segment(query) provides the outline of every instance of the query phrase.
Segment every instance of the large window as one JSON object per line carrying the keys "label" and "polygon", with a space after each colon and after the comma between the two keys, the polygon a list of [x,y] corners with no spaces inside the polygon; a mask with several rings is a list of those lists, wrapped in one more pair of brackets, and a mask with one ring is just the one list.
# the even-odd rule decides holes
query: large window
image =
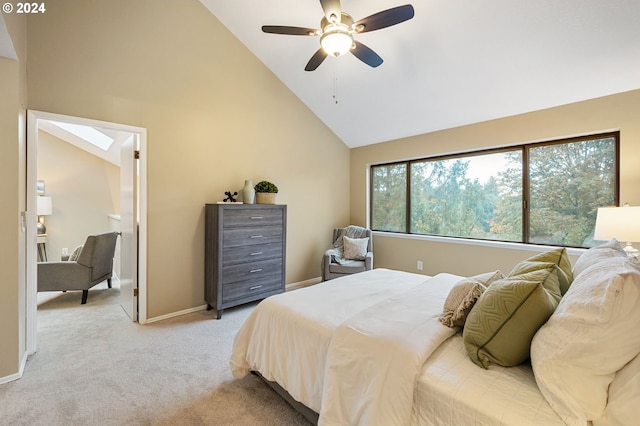
{"label": "large window", "polygon": [[372,177],[372,190],[371,203],[373,212],[372,217],[372,229],[399,232],[406,232],[406,214],[407,210],[406,206],[407,198],[406,189],[407,175],[407,164],[393,164],[377,166],[371,169]]}
{"label": "large window", "polygon": [[618,160],[619,132],[601,135],[520,146],[453,156],[420,159],[396,163],[371,166],[371,226],[374,230],[418,234],[580,247],[593,246],[593,231],[598,207],[616,204],[618,199]]}

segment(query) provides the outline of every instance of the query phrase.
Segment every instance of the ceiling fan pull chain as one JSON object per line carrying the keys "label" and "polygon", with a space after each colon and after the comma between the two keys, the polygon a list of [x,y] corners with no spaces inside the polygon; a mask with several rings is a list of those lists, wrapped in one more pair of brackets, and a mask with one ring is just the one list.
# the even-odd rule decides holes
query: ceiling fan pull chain
{"label": "ceiling fan pull chain", "polygon": [[337,75],[335,71],[334,70],[333,76],[334,74],[333,91],[333,97],[335,104],[338,104],[337,85]]}

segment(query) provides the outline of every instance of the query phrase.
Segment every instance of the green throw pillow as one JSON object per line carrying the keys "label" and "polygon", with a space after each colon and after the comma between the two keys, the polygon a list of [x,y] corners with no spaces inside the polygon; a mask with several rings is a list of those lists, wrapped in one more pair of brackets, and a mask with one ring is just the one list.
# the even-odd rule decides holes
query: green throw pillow
{"label": "green throw pillow", "polygon": [[[480,297],[468,315],[463,332],[463,338],[466,349],[472,361],[485,369],[491,364],[495,364],[508,367],[523,363],[529,358],[530,346],[534,335],[553,313],[560,300],[559,266],[545,262],[530,262],[524,265],[518,264],[514,270],[524,271],[519,274],[513,274],[490,285]],[[536,269],[532,267],[531,263],[537,263],[540,268]]]}
{"label": "green throw pillow", "polygon": [[539,270],[555,271],[558,282],[557,295],[559,300],[563,294],[562,291],[563,288],[569,289],[570,282],[565,272],[553,262],[533,261],[527,259],[517,264],[508,276],[516,276]]}
{"label": "green throw pillow", "polygon": [[[560,291],[562,295],[564,295],[573,281],[572,265],[571,265],[566,248],[558,248],[529,257],[526,261],[531,262],[546,262],[553,263],[559,267],[562,272],[559,276],[560,284]],[[514,272],[512,270],[511,276]]]}

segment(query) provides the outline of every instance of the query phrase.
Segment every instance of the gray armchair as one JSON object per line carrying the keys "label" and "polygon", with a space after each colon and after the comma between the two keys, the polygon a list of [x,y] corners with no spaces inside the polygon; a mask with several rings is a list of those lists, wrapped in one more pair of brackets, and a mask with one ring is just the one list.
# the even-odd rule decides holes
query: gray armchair
{"label": "gray armchair", "polygon": [[89,289],[94,286],[106,280],[110,289],[113,267],[113,261],[118,233],[113,232],[89,236],[83,246],[76,261],[44,262],[38,264],[38,292],[45,291],[56,291],[83,290],[81,305],[86,303]]}
{"label": "gray armchair", "polygon": [[[322,264],[322,281],[328,280],[351,274],[373,269],[372,234],[372,230],[353,226],[345,228],[334,228],[332,249],[326,251],[323,257]],[[363,260],[349,260],[339,259],[342,252],[342,239],[344,235],[354,238],[368,238],[366,254]]]}

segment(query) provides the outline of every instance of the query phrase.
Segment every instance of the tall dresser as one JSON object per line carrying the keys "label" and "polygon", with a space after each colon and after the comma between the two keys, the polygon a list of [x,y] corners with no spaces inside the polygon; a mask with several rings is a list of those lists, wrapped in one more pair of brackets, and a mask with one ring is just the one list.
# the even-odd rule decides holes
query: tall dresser
{"label": "tall dresser", "polygon": [[284,291],[285,287],[286,221],[286,205],[246,204],[205,204],[205,298],[209,309],[215,309],[217,318],[221,318],[224,309],[264,298]]}

